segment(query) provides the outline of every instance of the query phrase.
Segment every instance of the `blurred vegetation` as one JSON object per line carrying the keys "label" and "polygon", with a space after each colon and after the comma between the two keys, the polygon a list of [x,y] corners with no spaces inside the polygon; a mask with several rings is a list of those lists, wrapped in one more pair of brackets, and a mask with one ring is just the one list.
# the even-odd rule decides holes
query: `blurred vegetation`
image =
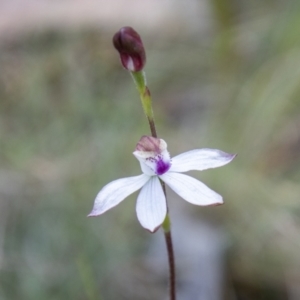
{"label": "blurred vegetation", "polygon": [[[147,134],[148,130],[136,92],[129,75],[122,69],[111,44],[112,31],[91,29],[74,32],[40,31],[0,44],[0,134],[1,138],[0,157],[0,299],[132,299],[116,289],[115,277],[128,276],[128,265],[139,268],[149,235],[140,228],[134,213],[135,195],[101,218],[86,219],[96,194],[103,185],[114,179],[140,173],[140,168],[131,153],[141,135]],[[251,5],[246,2],[228,1],[226,11],[219,5],[222,1],[213,1],[217,26],[206,36],[197,37],[181,32],[171,38],[153,33],[142,33],[148,54],[147,76],[154,102],[159,134],[167,140],[172,155],[194,148],[207,147],[238,153],[236,161],[228,167],[195,175],[224,196],[226,204],[219,208],[190,208],[194,215],[212,220],[226,229],[230,242],[228,253],[228,290],[243,299],[288,299],[285,293],[291,281],[300,282],[300,200],[300,138],[299,134],[300,118],[300,5],[298,1],[255,1]]]}

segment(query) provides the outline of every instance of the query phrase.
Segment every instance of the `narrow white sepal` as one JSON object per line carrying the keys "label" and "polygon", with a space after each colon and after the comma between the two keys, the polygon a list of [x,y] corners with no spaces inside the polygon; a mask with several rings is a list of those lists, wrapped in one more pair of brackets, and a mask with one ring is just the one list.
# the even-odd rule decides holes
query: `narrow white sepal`
{"label": "narrow white sepal", "polygon": [[96,197],[93,208],[91,212],[88,216],[97,216],[105,212],[113,207],[117,205],[128,196],[136,191],[146,184],[150,177],[144,174],[132,177],[124,178],[113,181],[102,188]]}
{"label": "narrow white sepal", "polygon": [[144,186],[140,192],[137,201],[136,210],[138,219],[141,225],[146,229],[152,232],[156,231],[163,222],[165,218],[167,211],[166,201],[165,196],[158,178],[157,176],[153,176]]}
{"label": "narrow white sepal", "polygon": [[208,149],[197,149],[186,152],[172,158],[172,163],[171,167],[169,171],[172,172],[186,172],[192,170],[199,170],[199,171],[222,166],[227,164],[233,160],[236,154],[231,154],[215,149]]}
{"label": "narrow white sepal", "polygon": [[202,206],[215,205],[222,204],[223,202],[222,196],[221,196],[209,188],[204,184],[198,180],[194,178],[184,174],[175,173],[171,172],[167,172],[159,177],[175,192],[185,200],[193,204]]}

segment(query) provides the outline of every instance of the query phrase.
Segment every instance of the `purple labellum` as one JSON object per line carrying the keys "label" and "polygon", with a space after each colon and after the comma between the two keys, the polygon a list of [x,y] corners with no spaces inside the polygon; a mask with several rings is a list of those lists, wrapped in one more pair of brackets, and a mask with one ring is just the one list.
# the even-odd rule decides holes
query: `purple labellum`
{"label": "purple labellum", "polygon": [[169,170],[171,166],[170,162],[166,162],[161,159],[161,158],[160,156],[156,162],[156,173],[157,175],[161,175],[165,173]]}

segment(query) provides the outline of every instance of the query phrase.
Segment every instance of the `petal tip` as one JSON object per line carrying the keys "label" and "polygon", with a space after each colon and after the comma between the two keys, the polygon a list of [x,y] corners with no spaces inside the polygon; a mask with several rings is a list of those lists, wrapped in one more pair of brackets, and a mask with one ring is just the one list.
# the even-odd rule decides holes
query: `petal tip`
{"label": "petal tip", "polygon": [[222,201],[220,202],[218,202],[210,204],[209,206],[220,206],[224,204],[224,202]]}
{"label": "petal tip", "polygon": [[220,194],[219,196],[219,199],[215,202],[210,205],[213,206],[219,206],[223,204],[224,204],[223,198]]}
{"label": "petal tip", "polygon": [[236,153],[234,154],[229,154],[229,156],[231,160],[231,161],[239,155]]}
{"label": "petal tip", "polygon": [[86,216],[89,217],[95,217],[99,215],[100,214],[97,214],[92,211],[93,212],[91,212]]}
{"label": "petal tip", "polygon": [[147,228],[143,226],[148,232],[153,234],[154,233],[161,227],[161,224],[159,225],[152,229],[153,228]]}
{"label": "petal tip", "polygon": [[98,211],[100,210],[97,211],[94,207],[91,212],[86,216],[89,217],[96,217],[102,214],[103,213]]}
{"label": "petal tip", "polygon": [[229,153],[223,152],[223,156],[226,160],[226,161],[225,165],[226,164],[230,163],[233,159],[235,159],[238,154],[234,153]]}

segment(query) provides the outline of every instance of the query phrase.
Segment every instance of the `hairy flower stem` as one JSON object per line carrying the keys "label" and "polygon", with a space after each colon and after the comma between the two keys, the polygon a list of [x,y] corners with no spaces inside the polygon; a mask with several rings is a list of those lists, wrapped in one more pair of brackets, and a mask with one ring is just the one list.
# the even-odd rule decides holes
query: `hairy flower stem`
{"label": "hairy flower stem", "polygon": [[[151,95],[146,83],[146,79],[145,74],[142,70],[138,72],[131,72],[131,74],[138,90],[140,95],[140,97],[144,112],[148,120],[151,133],[153,137],[157,138],[157,134],[155,124],[153,111],[152,106],[152,102]],[[165,219],[162,225],[164,232],[167,250],[168,255],[169,269],[169,290],[170,300],[176,300],[175,262],[173,246],[172,238],[171,233],[171,224],[170,219],[168,211],[165,218]],[[162,187],[166,198],[167,199],[165,183],[161,182]]]}

